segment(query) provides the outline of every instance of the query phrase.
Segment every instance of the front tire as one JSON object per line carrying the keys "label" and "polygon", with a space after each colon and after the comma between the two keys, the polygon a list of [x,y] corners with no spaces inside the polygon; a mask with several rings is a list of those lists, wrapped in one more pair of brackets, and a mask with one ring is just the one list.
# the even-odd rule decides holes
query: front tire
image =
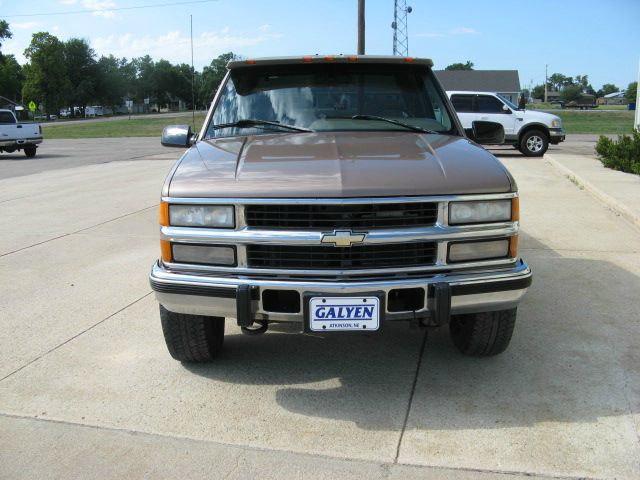
{"label": "front tire", "polygon": [[28,157],[30,158],[35,157],[36,153],[36,147],[34,146],[29,146],[24,148],[24,154]]}
{"label": "front tire", "polygon": [[211,362],[222,348],[224,337],[225,319],[221,317],[215,317],[181,314],[168,311],[160,304],[160,313],[162,328],[166,344],[170,354],[175,359],[182,362]]}
{"label": "front tire", "polygon": [[536,157],[542,156],[547,151],[549,143],[548,137],[544,132],[537,130],[532,130],[525,133],[521,139],[520,144],[520,150],[525,156]]}
{"label": "front tire", "polygon": [[517,308],[507,310],[452,316],[449,328],[452,341],[461,353],[472,356],[492,356],[504,352],[509,345],[515,325]]}

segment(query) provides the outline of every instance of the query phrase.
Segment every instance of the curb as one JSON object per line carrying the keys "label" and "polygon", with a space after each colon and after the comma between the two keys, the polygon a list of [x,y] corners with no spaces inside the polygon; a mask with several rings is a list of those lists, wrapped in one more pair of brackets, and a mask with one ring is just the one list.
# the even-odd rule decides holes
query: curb
{"label": "curb", "polygon": [[640,217],[621,202],[607,194],[567,167],[563,165],[548,154],[545,154],[544,159],[548,161],[551,165],[564,174],[581,187],[599,200],[616,213],[635,225],[636,227],[640,228]]}

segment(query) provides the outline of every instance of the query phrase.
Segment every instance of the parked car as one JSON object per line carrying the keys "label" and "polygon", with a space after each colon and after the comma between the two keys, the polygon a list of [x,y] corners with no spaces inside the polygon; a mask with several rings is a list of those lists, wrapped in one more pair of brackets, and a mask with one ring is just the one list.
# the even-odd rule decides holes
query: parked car
{"label": "parked car", "polygon": [[557,144],[565,140],[565,134],[560,117],[548,113],[532,110],[520,109],[508,100],[497,94],[489,92],[446,91],[465,129],[471,128],[473,121],[480,120],[498,122],[503,126],[505,132],[504,139],[500,144],[512,145],[521,151],[525,156],[542,156],[547,151],[549,144]]}
{"label": "parked car", "polygon": [[175,359],[188,362],[212,360],[222,347],[226,321],[232,319],[248,334],[264,333],[273,322],[295,322],[301,331],[331,334],[378,331],[390,322],[403,321],[430,328],[448,324],[453,342],[464,355],[495,355],[507,349],[515,326],[517,306],[531,282],[531,269],[518,255],[519,202],[516,183],[501,162],[474,142],[501,143],[505,133],[499,123],[474,121],[466,134],[426,59],[373,56],[315,56],[232,61],[200,132],[194,136],[186,124],[164,128],[162,145],[189,148],[172,169],[163,186],[160,208],[161,257],[153,265],[149,280],[160,306],[160,316],[167,348]]}
{"label": "parked car", "polygon": [[37,147],[43,140],[42,129],[40,125],[36,123],[22,123],[18,122],[14,112],[10,110],[0,109],[0,152],[14,153],[17,150],[23,150],[27,157],[34,157],[36,154]]}

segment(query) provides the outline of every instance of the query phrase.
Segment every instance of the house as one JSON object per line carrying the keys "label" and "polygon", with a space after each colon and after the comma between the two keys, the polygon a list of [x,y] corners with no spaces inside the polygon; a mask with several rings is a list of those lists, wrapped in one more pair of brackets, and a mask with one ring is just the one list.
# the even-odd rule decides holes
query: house
{"label": "house", "polygon": [[605,95],[597,99],[597,103],[600,105],[623,105],[627,103],[625,99],[625,91],[619,91]]}
{"label": "house", "polygon": [[444,89],[448,91],[467,91],[490,92],[499,94],[517,105],[521,90],[520,85],[518,70],[441,70],[434,72]]}

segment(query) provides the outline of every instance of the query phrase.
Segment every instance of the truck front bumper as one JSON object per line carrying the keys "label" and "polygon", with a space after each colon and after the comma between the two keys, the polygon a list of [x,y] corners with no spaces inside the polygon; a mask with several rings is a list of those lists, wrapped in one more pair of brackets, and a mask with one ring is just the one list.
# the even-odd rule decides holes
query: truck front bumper
{"label": "truck front bumper", "polygon": [[549,128],[550,142],[552,144],[557,144],[565,140],[565,136],[566,138],[565,132],[563,128]]}
{"label": "truck front bumper", "polygon": [[[288,279],[218,276],[210,276],[170,271],[160,262],[154,263],[150,275],[150,283],[159,303],[170,311],[178,313],[235,318],[240,326],[249,326],[255,321],[304,322],[304,303],[308,293],[325,296],[351,294],[365,295],[369,294],[382,295],[385,307],[382,320],[405,320],[419,318],[431,318],[436,325],[448,322],[450,314],[455,314],[502,310],[516,307],[532,282],[532,274],[528,265],[521,258],[509,269],[441,273],[416,277],[369,280],[327,281],[302,279]],[[423,299],[421,304],[406,311],[390,308],[389,297],[410,288],[414,298]],[[285,291],[288,299],[295,300],[279,307],[270,301],[265,305],[263,293],[274,291]]]}

